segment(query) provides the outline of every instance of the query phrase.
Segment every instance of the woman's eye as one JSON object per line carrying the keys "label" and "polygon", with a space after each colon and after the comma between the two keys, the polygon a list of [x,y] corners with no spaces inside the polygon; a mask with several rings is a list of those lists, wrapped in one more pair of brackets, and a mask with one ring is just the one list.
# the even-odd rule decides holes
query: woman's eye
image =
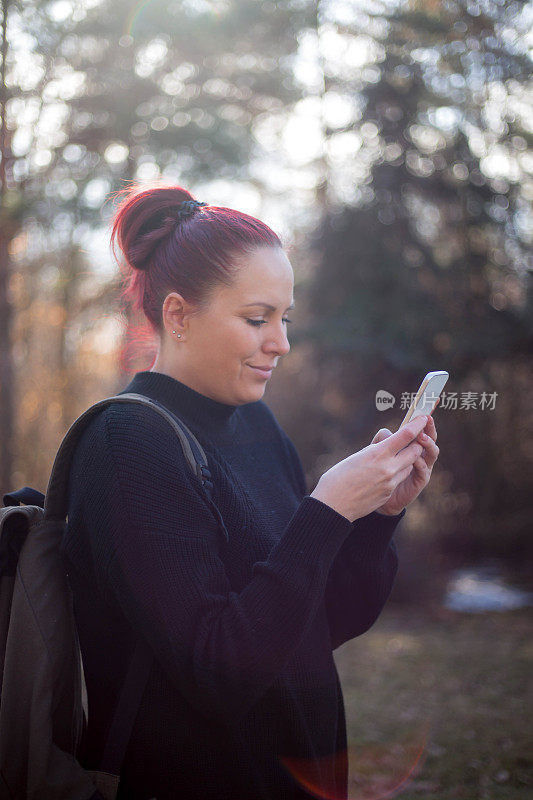
{"label": "woman's eye", "polygon": [[[252,325],[258,327],[263,324],[264,324],[268,321],[266,320],[254,320],[247,318],[247,322],[248,322]],[[282,321],[289,323],[293,321],[287,318],[283,318]]]}

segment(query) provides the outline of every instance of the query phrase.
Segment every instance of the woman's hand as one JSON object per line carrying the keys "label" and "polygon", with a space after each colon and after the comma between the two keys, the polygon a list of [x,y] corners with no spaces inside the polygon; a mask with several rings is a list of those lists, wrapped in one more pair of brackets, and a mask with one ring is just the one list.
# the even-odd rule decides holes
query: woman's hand
{"label": "woman's hand", "polygon": [[413,472],[414,464],[424,452],[424,446],[417,440],[427,423],[427,417],[423,416],[415,419],[393,434],[389,430],[382,429],[368,446],[344,459],[323,474],[311,496],[325,503],[352,522],[378,509],[385,509],[384,513],[392,513],[402,499],[408,497],[407,493],[398,494],[396,490]]}
{"label": "woman's hand", "polygon": [[[429,482],[433,467],[439,455],[439,449],[436,444],[437,434],[434,419],[430,415],[424,430],[417,436],[417,442],[424,447],[423,453],[414,461],[411,472],[396,488],[386,503],[376,509],[376,511],[385,515],[394,515],[398,514],[417,497]],[[372,443],[380,442],[392,435],[391,431],[385,428],[378,431],[372,440]]]}

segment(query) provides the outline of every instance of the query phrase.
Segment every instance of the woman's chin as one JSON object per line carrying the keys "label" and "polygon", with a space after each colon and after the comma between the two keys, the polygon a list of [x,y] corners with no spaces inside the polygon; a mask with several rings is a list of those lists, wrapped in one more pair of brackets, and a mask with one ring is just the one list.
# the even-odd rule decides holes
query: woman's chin
{"label": "woman's chin", "polygon": [[257,400],[262,398],[264,394],[266,386],[266,381],[259,381],[252,385],[248,385],[244,393],[248,399],[243,400],[243,402],[253,402]]}

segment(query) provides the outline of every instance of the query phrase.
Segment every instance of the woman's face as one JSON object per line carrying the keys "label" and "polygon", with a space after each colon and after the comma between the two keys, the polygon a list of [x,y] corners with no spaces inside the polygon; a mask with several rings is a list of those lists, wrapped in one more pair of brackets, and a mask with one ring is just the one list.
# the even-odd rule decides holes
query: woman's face
{"label": "woman's face", "polygon": [[237,261],[238,268],[231,286],[217,286],[206,310],[196,311],[177,293],[167,295],[163,308],[163,318],[165,326],[165,342],[151,370],[166,372],[197,391],[220,402],[235,405],[256,401],[262,397],[271,374],[280,357],[289,352],[290,347],[287,337],[287,314],[293,306],[293,292],[294,280],[292,267],[284,251],[277,247],[262,247]]}

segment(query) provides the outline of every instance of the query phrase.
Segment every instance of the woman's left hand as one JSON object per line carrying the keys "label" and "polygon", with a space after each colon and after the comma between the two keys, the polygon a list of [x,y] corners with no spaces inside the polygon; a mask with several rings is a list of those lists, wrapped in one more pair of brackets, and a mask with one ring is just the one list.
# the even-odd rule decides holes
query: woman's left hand
{"label": "woman's left hand", "polygon": [[[436,444],[437,434],[433,418],[429,416],[427,425],[417,438],[417,442],[424,447],[424,451],[414,463],[411,473],[398,485],[389,499],[385,504],[375,510],[385,515],[397,515],[416,498],[429,482],[433,467],[439,455],[439,449]],[[372,444],[378,442],[392,435],[391,431],[385,428],[378,431],[372,440]]]}

